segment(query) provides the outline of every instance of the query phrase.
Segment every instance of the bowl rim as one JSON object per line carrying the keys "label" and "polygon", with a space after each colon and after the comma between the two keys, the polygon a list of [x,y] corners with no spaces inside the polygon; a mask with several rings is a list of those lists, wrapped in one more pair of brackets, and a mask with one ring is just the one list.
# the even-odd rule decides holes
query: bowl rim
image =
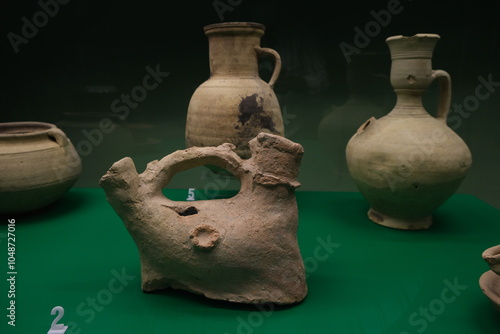
{"label": "bowl rim", "polygon": [[[8,122],[0,123],[0,138],[26,137],[48,133],[51,130],[57,128],[54,124],[50,123],[34,121],[23,121],[21,122]],[[21,131],[24,129],[26,131]]]}

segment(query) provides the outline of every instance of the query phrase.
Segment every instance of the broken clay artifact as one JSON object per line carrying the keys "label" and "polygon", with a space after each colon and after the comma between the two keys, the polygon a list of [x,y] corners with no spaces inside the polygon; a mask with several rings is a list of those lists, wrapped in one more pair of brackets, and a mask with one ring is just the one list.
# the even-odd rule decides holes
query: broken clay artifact
{"label": "broken clay artifact", "polygon": [[[432,212],[447,200],[459,187],[472,163],[471,153],[464,142],[446,123],[451,97],[451,83],[449,75],[445,71],[432,69],[431,59],[434,47],[440,37],[435,34],[418,34],[410,37],[400,36],[390,37],[386,40],[391,53],[392,63],[390,80],[397,97],[396,105],[389,114],[379,119],[371,118],[360,127],[347,144],[346,155],[349,172],[361,193],[371,205],[367,216],[373,221],[381,225],[393,228],[410,230],[425,229],[432,225]],[[434,80],[438,80],[441,94],[436,118],[427,113],[422,104],[422,96]]]}
{"label": "broken clay artifact", "polygon": [[[302,146],[278,135],[262,133],[249,142],[251,158],[243,161],[234,151],[234,145],[228,143],[215,147],[195,147],[177,151],[158,161],[151,162],[142,174],[137,174],[133,161],[127,157],[115,163],[102,178],[100,182],[106,193],[108,201],[123,221],[139,250],[141,262],[142,288],[146,292],[170,287],[202,294],[209,298],[242,303],[265,303],[288,304],[299,302],[306,297],[307,289],[304,266],[297,241],[298,212],[294,191],[301,184],[296,180],[303,152]],[[165,197],[162,190],[177,172],[207,164],[224,168],[240,180],[242,189],[232,198],[191,202],[173,201]]]}
{"label": "broken clay artifact", "polygon": [[[199,86],[192,95],[188,108],[185,135],[187,147],[197,146],[201,147],[210,146],[215,146],[225,143],[231,143],[236,146],[235,152],[245,159],[251,155],[247,142],[261,132],[268,132],[284,136],[284,125],[278,100],[274,92],[273,87],[281,71],[281,60],[279,55],[275,50],[260,47],[260,40],[264,33],[265,28],[263,24],[248,22],[228,22],[205,26],[204,30],[209,42],[210,78]],[[269,84],[259,77],[258,59],[263,56],[269,56],[274,58],[275,66]]]}

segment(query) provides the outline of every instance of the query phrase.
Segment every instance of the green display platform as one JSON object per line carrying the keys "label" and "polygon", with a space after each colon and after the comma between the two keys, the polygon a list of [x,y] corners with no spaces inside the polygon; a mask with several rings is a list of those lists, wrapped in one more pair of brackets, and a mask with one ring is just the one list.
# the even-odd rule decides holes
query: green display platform
{"label": "green display platform", "polygon": [[[140,288],[139,260],[136,247],[121,221],[108,204],[102,189],[72,189],[63,199],[46,210],[30,215],[14,215],[2,218],[0,238],[2,264],[2,316],[1,333],[47,333],[55,316],[49,314],[54,306],[62,306],[66,312],[59,322],[70,326],[66,333],[291,333],[333,333],[337,334],[376,333],[412,334],[417,333],[454,333],[475,334],[500,332],[500,317],[478,287],[478,278],[489,269],[480,256],[484,249],[500,243],[500,211],[469,195],[455,195],[436,212],[434,225],[430,230],[414,232],[394,230],[376,225],[366,218],[367,204],[359,193],[298,192],[299,217],[299,242],[307,269],[309,293],[304,303],[289,307],[240,305],[214,301],[182,291],[168,290],[158,293],[144,294]],[[15,219],[15,297],[9,297],[7,238],[8,228],[7,219]],[[173,199],[181,200],[187,198],[187,190],[170,190],[166,193]],[[8,325],[9,303],[15,299],[15,327]]]}

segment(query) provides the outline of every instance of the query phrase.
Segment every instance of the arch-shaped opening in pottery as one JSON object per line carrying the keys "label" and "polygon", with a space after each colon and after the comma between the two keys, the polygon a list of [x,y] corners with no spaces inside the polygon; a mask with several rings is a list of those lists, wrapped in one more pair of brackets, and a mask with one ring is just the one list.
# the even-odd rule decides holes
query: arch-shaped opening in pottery
{"label": "arch-shaped opening in pottery", "polygon": [[205,165],[192,168],[175,174],[170,181],[167,187],[169,189],[175,188],[185,190],[185,192],[176,191],[175,198],[169,194],[168,190],[164,189],[164,193],[172,200],[185,201],[191,201],[225,199],[233,197],[240,192],[241,184],[240,180],[231,173],[222,167],[210,165]]}

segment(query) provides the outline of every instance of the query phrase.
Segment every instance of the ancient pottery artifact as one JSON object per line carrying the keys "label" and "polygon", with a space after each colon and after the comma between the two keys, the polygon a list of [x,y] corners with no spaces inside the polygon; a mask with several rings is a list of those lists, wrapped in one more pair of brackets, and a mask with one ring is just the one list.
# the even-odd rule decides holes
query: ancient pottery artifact
{"label": "ancient pottery artifact", "polygon": [[496,245],[498,246],[491,247],[487,249],[483,252],[482,257],[488,264],[491,270],[488,271],[481,275],[479,282],[480,287],[483,292],[490,300],[493,304],[496,310],[500,313],[500,245]]}
{"label": "ancient pottery artifact", "polygon": [[[252,157],[244,161],[235,152],[235,145],[227,143],[216,147],[194,147],[174,152],[160,160],[151,162],[142,174],[137,174],[133,161],[127,157],[115,163],[102,178],[100,182],[106,193],[109,202],[123,222],[137,245],[141,261],[142,291],[151,291],[167,288],[181,289],[204,295],[209,298],[241,303],[268,303],[287,304],[300,302],[306,296],[307,290],[304,267],[297,241],[298,213],[294,190],[300,185],[296,180],[303,151],[303,147],[281,136],[266,133],[262,133],[248,143]],[[176,173],[201,165],[213,165],[224,168],[241,180],[240,192],[232,198],[196,201],[172,201],[163,195],[162,190]]]}
{"label": "ancient pottery artifact", "polygon": [[81,160],[72,144],[63,131],[52,124],[40,122],[14,122],[10,123],[0,123],[0,213],[17,213],[31,211],[44,207],[60,198],[75,183],[81,172]]}
{"label": "ancient pottery artifact", "polygon": [[[432,223],[432,212],[448,199],[457,189],[465,176],[472,163],[471,153],[464,142],[446,123],[451,97],[451,84],[449,75],[443,70],[432,70],[431,60],[433,49],[440,36],[433,34],[418,34],[411,37],[398,36],[390,37],[386,40],[391,53],[392,62],[390,79],[397,96],[396,105],[389,114],[379,119],[371,118],[364,123],[351,138],[346,147],[346,156],[349,172],[359,190],[371,205],[367,216],[374,222],[392,228],[413,230],[429,228]],[[440,99],[436,118],[427,113],[422,104],[422,96],[429,86],[436,78],[440,85]]]}
{"label": "ancient pottery artifact", "polygon": [[[216,146],[227,142],[235,145],[237,154],[244,158],[248,158],[250,154],[248,142],[260,132],[268,132],[284,136],[284,126],[279,104],[273,88],[281,69],[281,62],[279,54],[272,49],[260,47],[260,40],[264,33],[264,28],[262,24],[247,22],[231,22],[208,25],[203,28],[208,39],[209,44],[210,78],[199,86],[192,95],[188,108],[185,134],[187,147],[198,146]],[[272,56],[275,61],[275,68],[268,84],[259,77],[258,64],[258,59],[262,56]]]}

